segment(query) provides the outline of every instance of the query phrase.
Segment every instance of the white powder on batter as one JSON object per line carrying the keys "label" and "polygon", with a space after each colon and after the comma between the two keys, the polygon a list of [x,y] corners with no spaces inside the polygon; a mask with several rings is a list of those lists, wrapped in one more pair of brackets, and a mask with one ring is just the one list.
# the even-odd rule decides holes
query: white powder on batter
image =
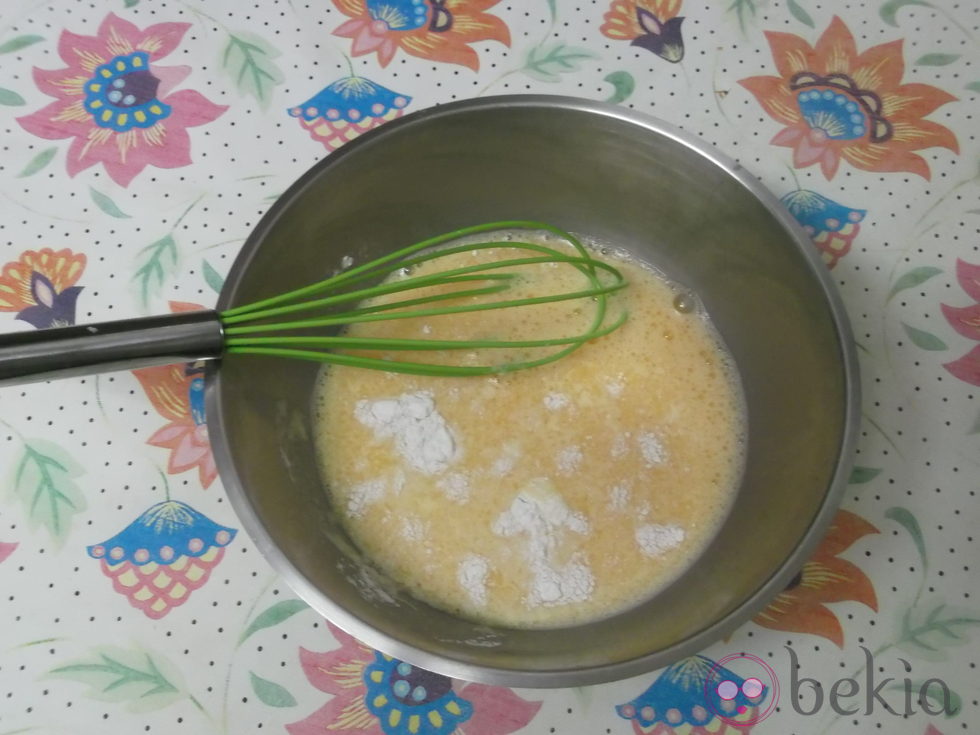
{"label": "white powder on batter", "polygon": [[651,467],[664,464],[667,459],[667,454],[659,437],[655,434],[651,432],[644,432],[639,435],[638,440],[641,452],[647,466]]}
{"label": "white powder on batter", "polygon": [[625,456],[629,451],[629,439],[631,435],[630,431],[617,436],[614,440],[611,449],[611,456],[615,459],[619,459]]}
{"label": "white powder on batter", "polygon": [[504,448],[500,457],[496,459],[490,469],[490,474],[497,477],[502,477],[508,475],[515,467],[522,454],[520,447],[514,443],[508,443]]}
{"label": "white powder on batter", "polygon": [[487,604],[487,593],[486,582],[489,571],[489,562],[485,557],[473,554],[468,554],[462,558],[457,567],[457,579],[460,585],[467,594],[473,604],[482,607]]}
{"label": "white powder on batter", "polygon": [[348,515],[353,518],[358,518],[363,515],[368,505],[378,502],[384,496],[386,488],[386,483],[381,478],[356,484],[351,490],[348,495],[347,508]]}
{"label": "white powder on batter", "polygon": [[635,532],[635,540],[644,554],[650,557],[656,557],[680,545],[686,536],[683,529],[675,525],[667,526],[656,524],[649,524],[638,527]]}
{"label": "white powder on batter", "polygon": [[407,517],[402,520],[401,529],[401,537],[408,541],[421,541],[425,535],[425,526],[419,518],[415,517]]}
{"label": "white powder on batter", "polygon": [[566,564],[558,566],[553,559],[555,550],[562,534],[567,530],[582,535],[589,533],[589,524],[584,515],[570,510],[548,480],[539,478],[516,496],[509,507],[493,523],[492,532],[505,538],[524,533],[527,537],[525,554],[531,574],[531,585],[525,600],[528,606],[552,606],[584,601],[590,598],[595,585],[594,577],[583,555],[576,552]]}
{"label": "white powder on batter", "polygon": [[438,481],[437,485],[444,493],[448,499],[461,504],[465,503],[469,500],[470,492],[470,481],[467,475],[460,473],[451,473],[444,478]]}
{"label": "white powder on batter", "polygon": [[422,473],[430,475],[442,472],[459,456],[458,448],[452,431],[436,408],[432,393],[425,391],[404,394],[395,399],[361,400],[356,404],[354,415],[361,424],[373,430],[376,439],[393,438],[397,450],[412,468]]}
{"label": "white powder on batter", "polygon": [[552,392],[546,395],[543,400],[545,407],[550,411],[557,411],[567,407],[570,402],[568,396],[564,394]]}
{"label": "white powder on batter", "polygon": [[621,395],[625,387],[625,376],[623,373],[619,373],[615,379],[608,381],[605,385],[605,389],[610,396],[617,398]]}
{"label": "white powder on batter", "polygon": [[630,493],[627,484],[623,483],[612,487],[609,492],[609,509],[621,512],[626,510],[630,499]]}
{"label": "white powder on batter", "polygon": [[555,461],[561,474],[568,475],[572,474],[580,465],[583,459],[583,454],[581,448],[577,446],[571,446],[560,450],[556,456]]}

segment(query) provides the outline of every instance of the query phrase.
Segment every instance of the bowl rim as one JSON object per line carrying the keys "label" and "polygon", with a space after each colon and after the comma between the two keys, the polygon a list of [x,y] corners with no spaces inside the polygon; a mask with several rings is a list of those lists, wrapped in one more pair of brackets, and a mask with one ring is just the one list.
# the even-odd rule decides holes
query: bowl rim
{"label": "bowl rim", "polygon": [[436,119],[486,110],[537,108],[574,111],[614,118],[666,137],[712,162],[748,190],[785,230],[804,257],[827,302],[836,334],[844,382],[844,423],[835,470],[818,511],[795,547],[769,579],[719,620],[668,647],[629,660],[583,668],[526,671],[461,662],[417,647],[376,629],[334,601],[312,583],[286,557],[247,498],[242,480],[236,471],[222,419],[223,395],[220,368],[213,362],[207,365],[205,394],[207,423],[216,464],[230,503],[242,526],[271,567],[298,596],[333,624],[368,645],[394,657],[450,677],[493,685],[529,688],[556,688],[599,684],[645,674],[695,654],[726,636],[762,610],[792,579],[824,537],[838,509],[851,471],[860,425],[860,391],[859,366],[851,327],[842,299],[811,240],[779,199],[742,165],[703,140],[657,118],[609,103],[568,96],[535,94],[490,96],[447,103],[413,112],[363,134],[318,161],[280,195],[250,233],[230,269],[218,299],[217,310],[229,309],[238,285],[269,232],[298,196],[325,170],[365,146],[380,143],[385,136]]}

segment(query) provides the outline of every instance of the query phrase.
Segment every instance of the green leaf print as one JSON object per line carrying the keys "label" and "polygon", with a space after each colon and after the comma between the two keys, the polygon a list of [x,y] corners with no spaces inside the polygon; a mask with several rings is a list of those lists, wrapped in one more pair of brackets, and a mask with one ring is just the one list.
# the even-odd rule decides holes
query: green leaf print
{"label": "green leaf print", "polygon": [[897,27],[898,25],[896,18],[897,11],[903,7],[908,6],[934,7],[932,4],[923,0],[889,0],[880,7],[879,14],[883,21],[892,26]]}
{"label": "green leaf print", "polygon": [[947,350],[948,346],[939,338],[933,334],[924,330],[919,329],[902,322],[902,325],[907,335],[914,344],[921,349],[932,351],[938,351]]}
{"label": "green leaf print", "polygon": [[891,507],[885,513],[885,517],[893,520],[903,526],[912,538],[916,546],[922,560],[924,568],[928,569],[928,563],[923,534],[920,526],[914,515],[909,511],[902,507]]}
{"label": "green leaf print", "polygon": [[869,482],[881,473],[881,468],[872,468],[860,466],[855,466],[852,470],[848,482],[851,484],[863,484]]}
{"label": "green leaf print", "polygon": [[261,38],[249,33],[241,32],[236,34],[229,34],[229,40],[224,50],[222,61],[223,68],[233,79],[240,94],[254,97],[264,109],[270,104],[272,89],[283,82],[284,76],[282,72],[272,60],[281,54]]}
{"label": "green leaf print", "polygon": [[258,676],[254,672],[250,672],[250,679],[253,690],[260,701],[269,706],[279,708],[296,706],[297,702],[291,693],[282,686],[276,683]]}
{"label": "green leaf print", "polygon": [[0,88],[0,105],[9,106],[21,106],[26,104],[26,102],[22,96],[15,91],[4,88]]}
{"label": "green leaf print", "polygon": [[87,507],[85,498],[73,479],[85,472],[59,445],[39,439],[24,439],[24,452],[16,466],[13,485],[15,493],[23,503],[32,527],[44,526],[55,540],[62,542],[69,532],[72,518]]}
{"label": "green leaf print", "polygon": [[529,51],[521,71],[535,79],[546,82],[559,82],[562,74],[578,71],[583,60],[597,58],[596,54],[588,49],[566,45],[563,41],[557,41],[549,44],[543,43],[533,47]]}
{"label": "green leaf print", "polygon": [[808,26],[814,28],[815,24],[812,18],[806,10],[795,0],[788,0],[787,5],[788,8],[793,17]]}
{"label": "green leaf print", "polygon": [[625,101],[633,94],[635,87],[635,81],[633,77],[629,72],[623,71],[618,71],[610,73],[603,80],[613,85],[615,92],[605,101],[618,104]]}
{"label": "green leaf print", "polygon": [[896,646],[920,658],[936,661],[945,660],[949,655],[949,648],[962,648],[969,640],[968,632],[980,625],[980,617],[971,611],[955,611],[945,604],[939,604],[924,616],[919,607],[909,608],[902,617],[902,637]]}
{"label": "green leaf print", "polygon": [[257,631],[276,625],[304,610],[309,609],[307,604],[301,600],[293,599],[278,602],[263,611],[250,623],[239,638],[239,645]]}
{"label": "green leaf print", "polygon": [[12,39],[0,45],[0,54],[11,53],[22,49],[44,40],[43,37],[36,35],[23,35]]}
{"label": "green leaf print", "polygon": [[757,9],[754,0],[733,0],[726,10],[729,12],[735,12],[737,17],[740,29],[744,33],[746,29],[746,20],[748,16],[754,17],[757,13]]}
{"label": "green leaf print", "polygon": [[179,673],[163,656],[136,649],[125,649],[107,646],[92,650],[87,656],[51,670],[48,676],[72,680],[88,685],[85,695],[96,700],[126,704],[126,709],[132,712],[144,712],[162,708],[186,696]]}
{"label": "green leaf print", "polygon": [[960,58],[960,54],[930,53],[920,57],[915,61],[915,65],[934,66],[945,66],[950,64]]}
{"label": "green leaf print", "polygon": [[224,283],[224,279],[210,263],[206,260],[204,260],[202,266],[203,276],[206,282],[216,293],[220,293]]}
{"label": "green leaf print", "polygon": [[939,274],[943,272],[941,269],[929,266],[921,266],[913,269],[902,275],[895,283],[890,291],[886,301],[890,301],[896,294],[904,290],[915,287]]}
{"label": "green leaf print", "polygon": [[104,194],[91,187],[90,188],[91,197],[95,203],[102,211],[111,216],[117,218],[130,218],[130,215],[126,214],[116,205],[114,201]]}
{"label": "green leaf print", "polygon": [[133,277],[138,289],[144,309],[148,309],[150,300],[155,297],[161,292],[164,282],[176,271],[178,260],[178,253],[176,243],[172,236],[168,234],[155,242],[139,251],[140,265]]}
{"label": "green leaf print", "polygon": [[50,163],[57,151],[57,147],[53,147],[43,150],[31,159],[31,160],[17,176],[20,178],[28,177],[38,172]]}
{"label": "green leaf print", "polygon": [[965,88],[971,91],[975,92],[980,93],[980,81],[975,81],[965,85]]}

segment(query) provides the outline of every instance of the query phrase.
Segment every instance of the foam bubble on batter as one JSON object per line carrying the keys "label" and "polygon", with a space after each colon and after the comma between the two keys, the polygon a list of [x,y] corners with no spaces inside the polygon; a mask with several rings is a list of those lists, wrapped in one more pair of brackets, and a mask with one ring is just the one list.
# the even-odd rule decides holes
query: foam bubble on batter
{"label": "foam bubble on batter", "polygon": [[570,402],[568,396],[562,393],[550,392],[544,397],[543,402],[546,408],[550,411],[557,411],[569,406]]}
{"label": "foam bubble on batter", "polygon": [[401,530],[401,535],[403,539],[414,542],[421,541],[425,536],[425,524],[417,517],[408,517],[402,519]]}
{"label": "foam bubble on batter", "polygon": [[613,459],[620,459],[628,454],[629,450],[629,440],[631,436],[631,432],[626,432],[616,436],[611,447],[610,453]]}
{"label": "foam bubble on batter", "polygon": [[522,454],[520,447],[512,442],[505,445],[503,451],[499,457],[495,460],[490,469],[490,475],[497,477],[504,477],[512,472],[516,466]]}
{"label": "foam bubble on batter", "polygon": [[466,474],[460,473],[451,473],[437,483],[438,487],[445,493],[446,497],[454,502],[462,504],[469,500],[470,492],[470,479]]}
{"label": "foam bubble on batter", "polygon": [[622,395],[625,388],[625,376],[623,373],[619,373],[615,378],[606,382],[605,387],[608,394],[612,397],[617,398]]}

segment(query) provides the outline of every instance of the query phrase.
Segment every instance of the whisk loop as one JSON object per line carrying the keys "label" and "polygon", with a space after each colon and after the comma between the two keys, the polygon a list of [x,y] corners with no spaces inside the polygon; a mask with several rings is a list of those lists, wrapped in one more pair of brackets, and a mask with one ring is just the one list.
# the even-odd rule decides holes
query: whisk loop
{"label": "whisk loop", "polygon": [[[607,324],[608,296],[628,285],[618,269],[593,257],[576,237],[551,225],[532,221],[503,221],[468,227],[414,244],[334,276],[287,293],[220,312],[227,353],[273,356],[418,375],[443,376],[470,376],[509,372],[544,365],[565,357],[588,342],[611,333],[627,320],[625,312]],[[338,328],[359,323],[449,315],[587,299],[596,309],[590,325],[580,333],[555,338],[516,340],[486,339],[459,340],[394,338],[334,335],[285,335],[277,333],[303,329]],[[587,286],[576,291],[473,303],[437,304],[447,301],[506,293],[520,274],[500,270],[551,263],[572,266],[586,278]],[[347,354],[338,350],[427,351],[494,349],[524,349],[548,347],[562,348],[543,357],[481,365],[448,365]],[[529,255],[453,268],[434,274],[411,276],[411,268],[435,259],[484,249],[512,249]],[[445,243],[480,233],[516,229],[548,232],[571,244],[577,255],[539,244],[514,240],[496,240],[438,248]],[[450,286],[462,285],[464,289],[360,306],[366,300],[439,286]],[[403,279],[353,288],[368,281],[376,282],[403,268],[408,275]],[[282,316],[328,310],[327,314],[285,321],[270,321]],[[355,304],[354,308],[340,312],[329,311],[345,304]],[[483,284],[471,289],[468,284]]]}

